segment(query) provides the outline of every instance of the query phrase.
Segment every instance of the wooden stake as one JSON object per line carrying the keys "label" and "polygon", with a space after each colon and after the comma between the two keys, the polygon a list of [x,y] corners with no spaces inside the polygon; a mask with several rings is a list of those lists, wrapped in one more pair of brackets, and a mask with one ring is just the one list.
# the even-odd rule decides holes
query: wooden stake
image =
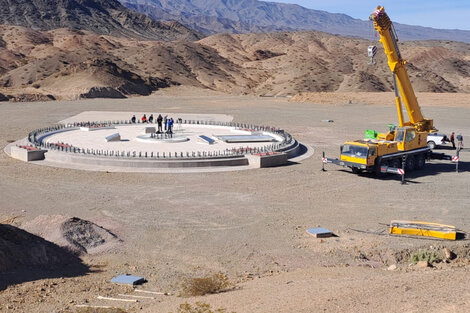
{"label": "wooden stake", "polygon": [[122,294],[118,294],[118,296],[131,297],[137,298],[148,299],[156,299],[155,297],[143,296],[134,295]]}
{"label": "wooden stake", "polygon": [[97,296],[97,299],[104,300],[116,301],[131,302],[138,302],[138,300],[134,299],[125,299],[113,298],[109,297]]}
{"label": "wooden stake", "polygon": [[137,292],[146,293],[160,295],[166,295],[165,293],[159,292],[149,291],[136,289],[133,291]]}
{"label": "wooden stake", "polygon": [[108,306],[100,306],[88,305],[82,304],[84,305],[74,305],[77,307],[81,307],[96,308],[108,309],[112,309],[114,307]]}

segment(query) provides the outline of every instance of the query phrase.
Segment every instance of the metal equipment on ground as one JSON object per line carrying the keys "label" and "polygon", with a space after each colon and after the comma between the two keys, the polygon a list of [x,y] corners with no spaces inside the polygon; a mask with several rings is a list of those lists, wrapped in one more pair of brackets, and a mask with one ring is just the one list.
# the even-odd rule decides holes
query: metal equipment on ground
{"label": "metal equipment on ground", "polygon": [[418,236],[423,236],[432,237],[450,240],[456,240],[457,232],[455,226],[427,222],[415,221],[405,221],[396,220],[392,221],[389,228],[390,234],[396,234]]}

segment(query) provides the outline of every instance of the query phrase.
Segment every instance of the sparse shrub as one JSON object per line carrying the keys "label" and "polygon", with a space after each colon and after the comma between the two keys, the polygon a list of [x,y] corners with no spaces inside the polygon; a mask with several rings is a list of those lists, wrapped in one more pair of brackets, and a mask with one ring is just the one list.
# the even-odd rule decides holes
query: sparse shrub
{"label": "sparse shrub", "polygon": [[[184,303],[180,305],[177,311],[177,313],[227,313],[226,309],[221,308],[213,310],[209,304],[201,302],[196,302],[193,308],[189,303]],[[236,312],[232,312],[230,313],[234,313]]]}
{"label": "sparse shrub", "polygon": [[36,83],[32,85],[33,87],[37,89],[40,88],[40,84]]}
{"label": "sparse shrub", "polygon": [[185,279],[181,285],[182,290],[181,291],[180,296],[202,296],[206,294],[214,294],[222,292],[227,290],[232,287],[232,285],[225,274],[219,272],[210,276],[203,277],[189,278]]}
{"label": "sparse shrub", "polygon": [[438,251],[422,249],[419,249],[419,250],[415,252],[410,255],[410,263],[416,264],[420,261],[426,261],[430,264],[434,263],[438,263],[442,261],[442,257],[438,252]]}

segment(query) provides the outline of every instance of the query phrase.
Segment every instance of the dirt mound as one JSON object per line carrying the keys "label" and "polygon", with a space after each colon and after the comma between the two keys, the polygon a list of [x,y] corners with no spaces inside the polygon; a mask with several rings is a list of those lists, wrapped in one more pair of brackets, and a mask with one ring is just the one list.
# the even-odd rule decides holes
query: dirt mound
{"label": "dirt mound", "polygon": [[6,272],[12,270],[22,268],[44,268],[51,269],[75,263],[80,263],[79,259],[71,252],[37,236],[11,225],[0,224],[0,273]]}
{"label": "dirt mound", "polygon": [[118,99],[127,98],[122,93],[113,88],[109,87],[91,87],[89,91],[80,95],[80,98],[86,98],[84,99],[95,98],[113,98]]}
{"label": "dirt mound", "polygon": [[16,102],[25,102],[44,101],[51,101],[56,100],[55,97],[49,94],[45,95],[41,94],[26,94],[21,93],[10,97],[12,98],[6,98],[9,100]]}
{"label": "dirt mound", "polygon": [[119,238],[115,234],[104,228],[91,222],[75,217],[70,218],[58,215],[56,216],[40,216],[29,222],[23,225],[25,229],[39,235],[52,242],[60,246],[65,247],[79,254],[94,254],[102,252],[112,248],[120,242]]}

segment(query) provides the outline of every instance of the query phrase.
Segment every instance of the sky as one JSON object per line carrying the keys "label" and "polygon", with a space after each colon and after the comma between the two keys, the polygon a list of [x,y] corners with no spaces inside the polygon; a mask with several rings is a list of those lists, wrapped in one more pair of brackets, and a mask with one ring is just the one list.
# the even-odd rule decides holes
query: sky
{"label": "sky", "polygon": [[295,3],[307,8],[327,11],[333,13],[343,13],[355,18],[366,20],[372,11],[379,5],[384,6],[392,21],[405,24],[450,29],[459,29],[470,30],[470,0],[369,0],[277,0],[265,0],[263,1],[290,3]]}

